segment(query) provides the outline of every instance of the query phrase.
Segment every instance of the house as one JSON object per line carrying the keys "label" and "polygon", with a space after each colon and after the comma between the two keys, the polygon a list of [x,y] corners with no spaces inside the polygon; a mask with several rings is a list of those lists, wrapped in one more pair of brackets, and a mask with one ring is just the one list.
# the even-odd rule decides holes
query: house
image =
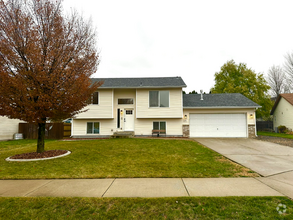
{"label": "house", "polygon": [[13,139],[13,135],[18,132],[19,123],[21,122],[23,122],[17,119],[9,119],[8,117],[0,116],[0,140],[8,140]]}
{"label": "house", "polygon": [[281,94],[278,96],[274,105],[271,112],[271,115],[273,115],[273,124],[275,131],[277,131],[277,127],[281,125],[283,125],[292,130],[293,130],[293,95],[292,93],[288,93],[286,94]]}
{"label": "house", "polygon": [[165,130],[165,136],[184,137],[254,137],[256,133],[255,124],[255,110],[260,106],[240,94],[209,94],[203,95],[193,94],[183,95],[182,89],[187,87],[181,77],[155,77],[153,78],[93,78],[92,82],[104,81],[103,85],[99,87],[92,97],[91,104],[87,107],[88,111],[78,114],[72,121],[72,136],[76,138],[95,137],[107,137],[118,131],[133,131],[136,136],[151,136],[153,130]]}

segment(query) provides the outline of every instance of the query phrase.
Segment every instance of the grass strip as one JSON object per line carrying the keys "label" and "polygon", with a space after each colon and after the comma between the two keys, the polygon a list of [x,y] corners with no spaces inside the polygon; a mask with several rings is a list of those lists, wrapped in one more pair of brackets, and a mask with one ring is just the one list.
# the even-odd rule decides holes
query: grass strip
{"label": "grass strip", "polygon": [[[293,201],[283,197],[191,197],[169,198],[48,198],[0,198],[0,219],[293,219]],[[277,208],[279,204],[286,205],[286,209],[280,209],[283,214],[278,214]]]}
{"label": "grass strip", "polygon": [[267,132],[262,131],[258,131],[257,134],[263,136],[267,136],[278,137],[290,139],[293,139],[293,135],[281,133]]}

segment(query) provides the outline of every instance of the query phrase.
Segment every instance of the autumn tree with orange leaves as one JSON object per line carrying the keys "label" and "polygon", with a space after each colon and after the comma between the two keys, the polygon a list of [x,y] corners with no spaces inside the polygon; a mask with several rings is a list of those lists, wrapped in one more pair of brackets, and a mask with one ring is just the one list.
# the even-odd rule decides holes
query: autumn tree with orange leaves
{"label": "autumn tree with orange leaves", "polygon": [[99,56],[96,46],[95,32],[90,21],[85,21],[76,11],[72,11],[70,15],[65,16],[62,9],[62,0],[0,0],[0,115],[22,120],[38,124],[38,135],[37,152],[40,153],[44,151],[45,124],[47,120],[58,121],[63,119],[70,118],[81,112],[83,108],[87,105],[87,101],[90,96],[102,83],[91,84],[90,76],[96,71],[99,61]]}

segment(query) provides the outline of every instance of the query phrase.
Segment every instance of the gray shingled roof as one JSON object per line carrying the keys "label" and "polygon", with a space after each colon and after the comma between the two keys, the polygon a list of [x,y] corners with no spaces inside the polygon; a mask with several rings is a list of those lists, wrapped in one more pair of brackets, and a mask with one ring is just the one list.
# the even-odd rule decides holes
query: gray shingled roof
{"label": "gray shingled roof", "polygon": [[181,77],[151,77],[147,78],[91,78],[92,82],[104,81],[104,84],[98,88],[146,88],[173,87],[177,87],[179,88],[186,87],[186,85],[182,79]]}
{"label": "gray shingled roof", "polygon": [[223,93],[219,94],[203,94],[203,100],[201,100],[201,95],[199,94],[184,94],[183,97],[183,108],[226,108],[224,107],[231,108],[238,108],[245,107],[258,108],[262,107],[260,106],[246,97],[241,94],[237,93]]}

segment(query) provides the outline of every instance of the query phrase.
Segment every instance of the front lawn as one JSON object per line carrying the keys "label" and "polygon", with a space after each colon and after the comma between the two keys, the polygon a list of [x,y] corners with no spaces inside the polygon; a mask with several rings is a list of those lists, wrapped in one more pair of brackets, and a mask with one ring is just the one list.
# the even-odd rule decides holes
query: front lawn
{"label": "front lawn", "polygon": [[280,137],[283,138],[293,139],[293,135],[281,133],[269,132],[259,131],[258,130],[257,135],[264,136]]}
{"label": "front lawn", "polygon": [[45,146],[46,150],[61,149],[70,150],[72,153],[68,156],[61,158],[43,161],[25,162],[6,162],[5,158],[18,154],[36,151],[36,140],[23,140],[0,142],[0,179],[35,179],[58,178],[103,178],[160,177],[173,178],[188,177],[192,178],[211,177],[230,177],[257,176],[257,174],[243,167],[228,160],[219,154],[191,140],[137,139],[103,139],[99,140],[61,141],[47,141]]}
{"label": "front lawn", "polygon": [[[250,219],[293,219],[293,201],[285,197],[192,197],[182,197],[178,198],[153,198],[149,199],[145,198],[0,198],[0,219],[157,219]],[[279,204],[286,205],[286,211],[282,206],[282,214],[278,214],[277,208]]]}

